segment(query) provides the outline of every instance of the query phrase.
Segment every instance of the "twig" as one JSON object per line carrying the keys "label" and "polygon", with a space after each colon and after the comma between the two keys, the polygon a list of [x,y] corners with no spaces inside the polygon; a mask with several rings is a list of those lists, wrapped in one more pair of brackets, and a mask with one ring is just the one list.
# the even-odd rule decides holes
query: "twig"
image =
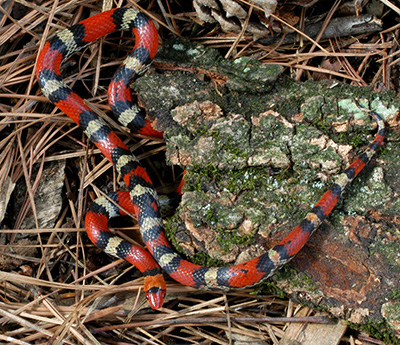
{"label": "twig", "polygon": [[[329,23],[321,36],[321,40],[323,40],[335,37],[342,37],[353,36],[367,33],[376,32],[382,29],[383,24],[381,20],[369,14],[365,14],[358,17],[353,16],[341,18],[332,19]],[[304,33],[309,36],[314,38],[321,30],[323,23],[317,23],[306,26]],[[298,41],[298,33],[293,33],[285,35],[282,44],[292,44]],[[260,44],[269,45],[282,39],[282,35],[278,35],[259,40]]]}

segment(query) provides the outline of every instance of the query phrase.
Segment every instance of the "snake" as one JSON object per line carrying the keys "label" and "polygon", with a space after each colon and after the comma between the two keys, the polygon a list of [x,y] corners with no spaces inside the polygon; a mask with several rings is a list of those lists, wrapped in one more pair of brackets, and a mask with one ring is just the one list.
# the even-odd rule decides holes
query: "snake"
{"label": "snake", "polygon": [[[375,112],[368,109],[369,115],[373,117],[377,124],[377,131],[373,141],[366,147],[358,158],[336,177],[331,186],[294,229],[278,243],[261,255],[243,263],[224,267],[207,267],[195,264],[185,259],[175,251],[165,236],[160,207],[160,200],[149,176],[142,165],[129,149],[104,120],[95,113],[67,84],[62,77],[61,68],[62,62],[76,52],[84,48],[101,37],[119,30],[131,30],[136,39],[134,47],[112,78],[108,90],[109,105],[121,124],[139,133],[151,136],[163,135],[152,128],[151,121],[147,120],[145,114],[132,99],[130,84],[147,70],[156,54],[158,46],[158,34],[154,24],[144,13],[134,8],[118,8],[99,13],[57,33],[45,43],[38,56],[36,68],[36,77],[43,94],[55,105],[79,125],[87,136],[113,165],[127,186],[128,191],[114,192],[107,196],[102,196],[93,202],[85,217],[85,225],[88,236],[93,243],[107,253],[126,260],[136,266],[144,274],[144,293],[152,309],[160,309],[165,301],[166,285],[163,275],[163,271],[179,283],[198,289],[227,290],[253,286],[267,279],[294,257],[303,247],[310,237],[333,210],[343,192],[367,164],[383,143],[385,132],[384,120]],[[148,251],[121,238],[110,231],[108,224],[109,219],[116,216],[131,213],[136,216],[142,237]]]}

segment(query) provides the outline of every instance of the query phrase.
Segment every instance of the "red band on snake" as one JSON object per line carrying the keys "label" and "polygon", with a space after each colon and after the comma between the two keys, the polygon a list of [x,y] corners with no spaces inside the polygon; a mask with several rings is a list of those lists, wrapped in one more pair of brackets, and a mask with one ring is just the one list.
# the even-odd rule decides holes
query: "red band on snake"
{"label": "red band on snake", "polygon": [[[159,132],[153,131],[139,108],[133,103],[129,87],[133,80],[148,68],[157,51],[158,41],[157,32],[152,22],[140,12],[134,9],[114,9],[91,17],[55,35],[44,47],[39,56],[37,64],[37,78],[44,94],[81,127],[89,138],[113,164],[129,188],[129,192],[110,193],[111,201],[104,197],[95,200],[85,219],[86,230],[92,242],[109,254],[122,258],[137,266],[145,276],[145,293],[151,306],[156,309],[162,306],[166,289],[161,269],[182,284],[201,289],[226,289],[247,287],[264,281],[295,256],[305,244],[311,235],[332,211],[343,191],[366,165],[382,143],[384,136],[384,124],[379,115],[374,112],[368,112],[378,123],[378,131],[374,140],[365,150],[361,156],[344,171],[295,229],[279,243],[262,255],[239,265],[224,267],[205,267],[194,264],[184,259],[174,251],[165,236],[161,217],[159,198],[147,173],[125,145],[102,119],[92,112],[82,99],[67,86],[62,77],[60,69],[61,63],[73,53],[85,47],[93,41],[103,36],[118,30],[132,30],[136,38],[136,43],[132,52],[113,76],[109,89],[109,102],[113,111],[119,118],[122,124],[140,133],[160,136]],[[123,212],[113,202],[121,206],[128,212],[136,215],[144,242],[151,254],[111,234],[108,227],[108,219]]]}

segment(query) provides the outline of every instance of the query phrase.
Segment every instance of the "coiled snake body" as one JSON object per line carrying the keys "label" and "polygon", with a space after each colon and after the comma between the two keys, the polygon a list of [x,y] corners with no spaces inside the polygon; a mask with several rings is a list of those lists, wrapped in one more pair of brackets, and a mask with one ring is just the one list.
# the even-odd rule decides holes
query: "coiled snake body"
{"label": "coiled snake body", "polygon": [[109,102],[113,111],[119,118],[121,123],[141,133],[151,135],[159,135],[146,121],[140,109],[133,103],[129,86],[137,76],[143,73],[149,66],[156,53],[158,44],[158,35],[153,23],[142,13],[134,9],[123,8],[110,10],[91,17],[57,34],[44,46],[38,58],[36,74],[44,95],[78,124],[89,138],[114,165],[128,187],[130,192],[119,192],[110,194],[110,198],[129,212],[136,214],[143,239],[150,253],[111,234],[108,227],[108,219],[123,212],[104,196],[96,200],[86,216],[85,223],[87,232],[92,242],[109,254],[125,259],[138,267],[145,277],[145,293],[151,306],[156,309],[162,307],[166,288],[161,269],[182,284],[201,289],[227,289],[251,286],[265,280],[295,256],[326,217],[331,213],[343,191],[365,166],[384,140],[384,123],[376,112],[370,112],[378,124],[378,132],[373,142],[367,147],[362,155],[343,172],[296,228],[278,244],[259,257],[238,265],[225,267],[204,267],[189,262],[178,255],[171,246],[165,236],[160,211],[159,200],[148,175],[137,159],[104,121],[95,114],[76,93],[72,91],[62,78],[60,69],[61,63],[73,53],[85,47],[98,38],[118,30],[132,30],[137,39],[134,49],[114,75],[109,88]]}

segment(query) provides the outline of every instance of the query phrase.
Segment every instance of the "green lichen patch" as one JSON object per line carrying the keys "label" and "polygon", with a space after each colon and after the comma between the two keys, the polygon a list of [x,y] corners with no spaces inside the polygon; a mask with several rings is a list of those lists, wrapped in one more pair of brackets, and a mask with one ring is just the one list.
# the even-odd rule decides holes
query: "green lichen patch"
{"label": "green lichen patch", "polygon": [[301,109],[304,119],[307,123],[316,124],[318,124],[323,118],[323,114],[322,109],[326,104],[324,97],[320,95],[316,95],[309,98],[301,105]]}
{"label": "green lichen patch", "polygon": [[400,337],[400,303],[396,302],[389,302],[382,305],[382,314],[393,330],[394,330],[398,337]]}
{"label": "green lichen patch", "polygon": [[[400,194],[400,183],[397,182],[400,181],[400,153],[399,149],[400,145],[399,142],[393,141],[388,141],[382,149],[379,154],[380,159],[384,164],[384,178],[386,183],[391,186],[394,192],[398,195]],[[393,213],[396,209],[400,211],[400,201],[398,198],[395,203],[396,205],[394,209],[389,205],[389,209],[393,209],[389,212]],[[385,208],[388,209],[388,207]]]}
{"label": "green lichen patch", "polygon": [[[384,182],[384,172],[381,167],[377,167],[371,170],[370,177],[367,184],[365,182],[365,178],[363,175],[357,178],[354,184],[355,189],[350,190],[347,194],[347,196],[344,202],[344,211],[348,214],[355,214],[353,213],[365,214],[368,210],[373,209],[379,210],[384,209],[386,205],[392,197],[392,189]],[[354,193],[356,189],[358,193]]]}
{"label": "green lichen patch", "polygon": [[[224,253],[230,248],[228,242],[244,246],[247,242],[264,244],[263,238],[270,237],[280,237],[299,222],[309,209],[311,205],[319,199],[326,189],[323,183],[300,183],[295,178],[284,179],[279,176],[271,176],[266,169],[250,167],[246,169],[223,171],[215,169],[210,177],[210,169],[203,170],[199,167],[188,168],[185,178],[187,183],[186,190],[180,207],[179,214],[190,226],[199,229],[194,232],[197,242],[207,241],[209,246],[213,248],[213,253]],[[219,243],[222,250],[215,250]]]}
{"label": "green lichen patch", "polygon": [[317,176],[337,174],[343,164],[343,158],[340,154],[340,147],[316,128],[305,124],[299,124],[296,128],[296,134],[293,139],[293,144],[291,148],[293,166],[293,170],[299,171],[302,176],[302,180],[311,183]]}
{"label": "green lichen patch", "polygon": [[240,212],[235,212],[234,208],[230,199],[229,200],[230,195],[226,192],[218,198],[218,201],[213,200],[211,193],[207,193],[196,191],[190,192],[186,190],[181,203],[181,207],[191,214],[187,215],[189,216],[194,226],[198,227],[205,225],[215,230],[220,231],[220,229],[230,230],[238,227],[244,219]]}
{"label": "green lichen patch", "polygon": [[[219,113],[220,106],[208,107],[209,102],[195,102],[176,108],[172,113],[173,119],[187,131],[186,140],[181,130],[173,130],[168,133],[168,158],[173,164],[206,166],[211,164],[222,170],[231,169],[242,169],[249,166],[271,166],[277,168],[288,168],[290,164],[288,146],[293,134],[292,126],[288,128],[288,123],[286,119],[276,117],[274,113],[268,112],[252,117],[250,121],[240,114],[229,113],[225,116]],[[283,135],[276,136],[278,129]],[[205,108],[212,110],[205,114]]]}
{"label": "green lichen patch", "polygon": [[386,238],[386,236],[382,236],[377,238],[370,246],[370,250],[373,255],[379,255],[381,259],[385,262],[390,269],[394,272],[400,273],[400,255],[399,257],[400,249],[400,243],[396,242],[392,242]]}
{"label": "green lichen patch", "polygon": [[166,62],[179,62],[179,65],[187,65],[212,71],[216,76],[219,75],[226,77],[226,82],[225,86],[231,90],[254,93],[263,93],[270,90],[272,83],[276,81],[282,70],[282,67],[278,65],[263,65],[257,60],[246,57],[242,57],[232,61],[224,59],[216,50],[201,46],[196,46],[185,40],[178,39],[173,41],[165,42],[157,55],[157,59]]}
{"label": "green lichen patch", "polygon": [[400,303],[396,302],[396,303],[391,302],[393,303],[386,303],[382,306],[383,314],[387,321],[391,323],[396,324],[396,328],[399,332],[400,330]]}

